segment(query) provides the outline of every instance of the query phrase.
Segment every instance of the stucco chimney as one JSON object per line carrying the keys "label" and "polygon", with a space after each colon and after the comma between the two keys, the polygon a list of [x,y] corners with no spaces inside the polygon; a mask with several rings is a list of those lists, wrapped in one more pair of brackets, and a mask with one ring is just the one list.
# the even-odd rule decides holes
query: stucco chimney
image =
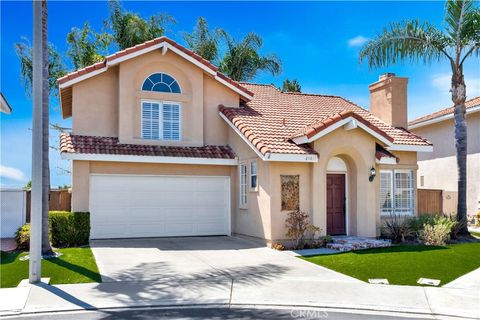
{"label": "stucco chimney", "polygon": [[402,77],[398,77],[393,73],[387,73],[380,75],[379,80],[369,86],[370,94],[370,112],[385,122],[395,127],[400,127],[407,128],[408,121],[407,112],[407,90],[408,78]]}

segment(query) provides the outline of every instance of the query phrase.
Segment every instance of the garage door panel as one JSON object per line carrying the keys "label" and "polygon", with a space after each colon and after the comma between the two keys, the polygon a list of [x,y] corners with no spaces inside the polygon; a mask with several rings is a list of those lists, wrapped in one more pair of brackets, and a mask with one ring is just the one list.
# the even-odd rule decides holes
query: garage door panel
{"label": "garage door panel", "polygon": [[153,237],[170,236],[217,235],[229,235],[230,208],[229,177],[140,176],[124,175],[90,175],[90,205],[92,229],[91,238]]}

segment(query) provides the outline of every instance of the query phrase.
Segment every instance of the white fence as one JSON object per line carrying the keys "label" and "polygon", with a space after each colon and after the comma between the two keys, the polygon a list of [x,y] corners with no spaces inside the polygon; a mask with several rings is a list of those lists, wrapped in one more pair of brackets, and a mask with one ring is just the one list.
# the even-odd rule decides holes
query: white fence
{"label": "white fence", "polygon": [[18,228],[25,223],[26,219],[26,192],[21,189],[0,189],[0,200],[1,204],[0,219],[0,238],[9,238],[13,237]]}

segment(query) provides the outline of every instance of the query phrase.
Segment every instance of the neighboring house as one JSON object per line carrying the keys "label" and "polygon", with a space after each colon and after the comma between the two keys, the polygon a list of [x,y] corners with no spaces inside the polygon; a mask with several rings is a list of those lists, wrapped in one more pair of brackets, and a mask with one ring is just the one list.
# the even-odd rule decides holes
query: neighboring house
{"label": "neighboring house", "polygon": [[285,221],[288,212],[299,209],[309,213],[314,224],[321,228],[321,234],[343,234],[372,237],[378,236],[382,216],[387,216],[392,212],[410,215],[416,214],[416,188],[417,152],[433,150],[431,143],[403,129],[407,126],[407,80],[388,73],[371,85],[372,113],[341,97],[326,95],[283,93],[273,86],[235,82],[219,72],[215,66],[168,38],[162,37],[108,56],[105,61],[69,74],[59,80],[63,117],[72,117],[72,134],[61,136],[61,152],[63,158],[72,160],[72,210],[91,212],[91,238],[105,238],[242,234],[271,242],[285,239]]}
{"label": "neighboring house", "polygon": [[4,96],[2,92],[0,92],[1,106],[0,111],[7,114],[11,114],[12,110],[12,109],[8,102]]}
{"label": "neighboring house", "polygon": [[[448,195],[453,193],[450,203],[445,211],[456,211],[457,202],[456,197],[458,176],[456,158],[456,153],[454,128],[454,107],[449,107],[428,115],[419,118],[410,122],[409,129],[413,132],[427,138],[436,146],[432,153],[425,153],[419,154],[418,161],[418,188],[439,189],[446,191]],[[480,211],[480,96],[466,101],[466,111],[467,133],[468,140],[467,149],[467,214],[472,215]]]}

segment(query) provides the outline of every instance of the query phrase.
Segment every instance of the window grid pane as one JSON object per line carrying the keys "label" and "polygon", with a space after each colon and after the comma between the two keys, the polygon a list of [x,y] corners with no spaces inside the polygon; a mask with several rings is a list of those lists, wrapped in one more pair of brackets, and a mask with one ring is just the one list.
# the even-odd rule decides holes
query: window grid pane
{"label": "window grid pane", "polygon": [[391,213],[392,211],[392,173],[388,171],[385,171],[380,173],[380,197],[381,211],[384,213]]}
{"label": "window grid pane", "polygon": [[395,172],[395,208],[397,213],[409,213],[413,212],[413,175],[411,171],[405,172]]}
{"label": "window grid pane", "polygon": [[250,178],[250,188],[255,189],[257,186],[257,163],[254,159],[251,163]]}
{"label": "window grid pane", "polygon": [[177,141],[180,140],[180,106],[172,104],[163,104],[163,140],[173,140]]}

